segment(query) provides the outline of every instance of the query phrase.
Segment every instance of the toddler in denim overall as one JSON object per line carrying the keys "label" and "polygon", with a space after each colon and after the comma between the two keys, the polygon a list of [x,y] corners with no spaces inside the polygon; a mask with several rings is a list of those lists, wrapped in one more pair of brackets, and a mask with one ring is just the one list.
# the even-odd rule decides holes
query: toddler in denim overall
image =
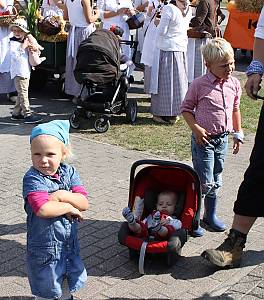
{"label": "toddler in denim overall", "polygon": [[[203,221],[214,231],[220,232],[226,230],[226,225],[216,216],[217,196],[218,192],[222,184],[222,174],[226,155],[228,147],[228,134],[233,132],[233,153],[237,154],[243,141],[243,132],[241,126],[240,102],[241,88],[239,80],[231,75],[234,69],[234,54],[232,46],[224,38],[215,38],[208,41],[206,45],[202,47],[202,52],[207,68],[207,74],[195,79],[190,86],[181,107],[181,113],[192,131],[192,156],[193,166],[200,178],[204,203],[204,210]],[[203,236],[204,230],[200,227],[194,232],[194,236]]]}
{"label": "toddler in denim overall", "polygon": [[87,193],[80,180],[77,172],[74,167],[63,162],[69,153],[69,122],[65,120],[56,120],[48,123],[41,124],[33,128],[30,138],[31,148],[32,167],[26,173],[23,179],[23,197],[25,201],[25,210],[27,214],[27,261],[28,277],[32,293],[36,299],[73,299],[72,294],[81,288],[85,283],[87,279],[87,274],[83,263],[80,256],[80,250],[77,235],[77,231],[78,221],[82,220],[82,211],[87,210],[88,206]]}

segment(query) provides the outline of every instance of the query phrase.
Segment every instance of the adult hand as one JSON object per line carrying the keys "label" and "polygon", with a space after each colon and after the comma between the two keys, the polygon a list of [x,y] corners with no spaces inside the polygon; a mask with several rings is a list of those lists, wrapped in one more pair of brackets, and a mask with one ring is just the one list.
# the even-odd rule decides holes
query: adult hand
{"label": "adult hand", "polygon": [[117,14],[120,15],[125,15],[127,10],[127,8],[120,8],[117,10]]}
{"label": "adult hand", "polygon": [[155,17],[154,24],[156,26],[158,26],[160,22],[160,18],[159,17]]}
{"label": "adult hand", "polygon": [[126,15],[130,17],[135,14],[135,10],[134,9],[130,9],[128,8],[126,12]]}
{"label": "adult hand", "polygon": [[257,96],[258,92],[261,88],[260,83],[261,85],[262,77],[260,74],[253,74],[249,76],[248,75],[247,83],[246,81],[245,87],[247,94],[247,95],[253,99],[256,99],[256,94]]}

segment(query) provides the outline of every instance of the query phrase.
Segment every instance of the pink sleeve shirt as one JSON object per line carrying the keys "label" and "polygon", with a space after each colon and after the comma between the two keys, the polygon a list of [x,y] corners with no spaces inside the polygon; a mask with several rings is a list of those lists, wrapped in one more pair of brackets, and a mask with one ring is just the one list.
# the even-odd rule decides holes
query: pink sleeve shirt
{"label": "pink sleeve shirt", "polygon": [[[37,213],[41,207],[43,205],[47,202],[49,201],[49,196],[48,192],[44,191],[39,191],[35,192],[30,192],[27,197],[29,203],[33,210],[36,215]],[[88,197],[88,193],[87,192],[83,186],[73,186],[71,190],[74,193],[79,193],[85,196],[86,197]]]}
{"label": "pink sleeve shirt", "polygon": [[239,108],[242,91],[239,80],[231,76],[227,81],[221,81],[212,74],[209,71],[206,75],[196,78],[192,83],[189,88],[181,107],[181,113],[185,112],[189,112],[193,114],[198,125],[199,125],[205,129],[213,135],[220,134],[224,132],[233,130],[233,122],[232,118],[234,109]]}

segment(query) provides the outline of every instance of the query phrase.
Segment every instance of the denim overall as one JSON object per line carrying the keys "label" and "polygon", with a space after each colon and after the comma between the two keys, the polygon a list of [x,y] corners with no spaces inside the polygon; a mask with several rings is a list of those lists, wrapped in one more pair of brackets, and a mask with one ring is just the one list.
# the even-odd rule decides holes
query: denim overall
{"label": "denim overall", "polygon": [[77,233],[77,221],[71,222],[65,216],[61,216],[53,218],[43,218],[36,216],[27,200],[27,196],[29,192],[44,191],[51,193],[61,189],[70,191],[73,186],[81,185],[80,180],[75,168],[65,164],[61,164],[58,170],[58,179],[50,176],[45,176],[32,167],[26,173],[23,180],[23,197],[25,200],[25,210],[27,214],[27,264],[29,281],[33,295],[45,298],[59,298],[62,293],[61,286],[64,279],[67,279],[70,292],[72,293],[80,289],[84,284],[87,279],[87,274],[83,263],[80,256],[80,251]]}

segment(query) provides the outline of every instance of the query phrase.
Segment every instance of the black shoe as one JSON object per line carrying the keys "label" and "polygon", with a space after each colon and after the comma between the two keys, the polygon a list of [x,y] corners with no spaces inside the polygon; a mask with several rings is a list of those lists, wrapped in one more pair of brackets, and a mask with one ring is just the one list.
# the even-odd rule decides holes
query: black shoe
{"label": "black shoe", "polygon": [[21,114],[17,115],[13,115],[11,116],[11,120],[24,120],[25,119],[23,115]]}
{"label": "black shoe", "polygon": [[41,116],[35,115],[31,115],[24,118],[24,123],[27,124],[34,124],[39,123],[43,120]]}

